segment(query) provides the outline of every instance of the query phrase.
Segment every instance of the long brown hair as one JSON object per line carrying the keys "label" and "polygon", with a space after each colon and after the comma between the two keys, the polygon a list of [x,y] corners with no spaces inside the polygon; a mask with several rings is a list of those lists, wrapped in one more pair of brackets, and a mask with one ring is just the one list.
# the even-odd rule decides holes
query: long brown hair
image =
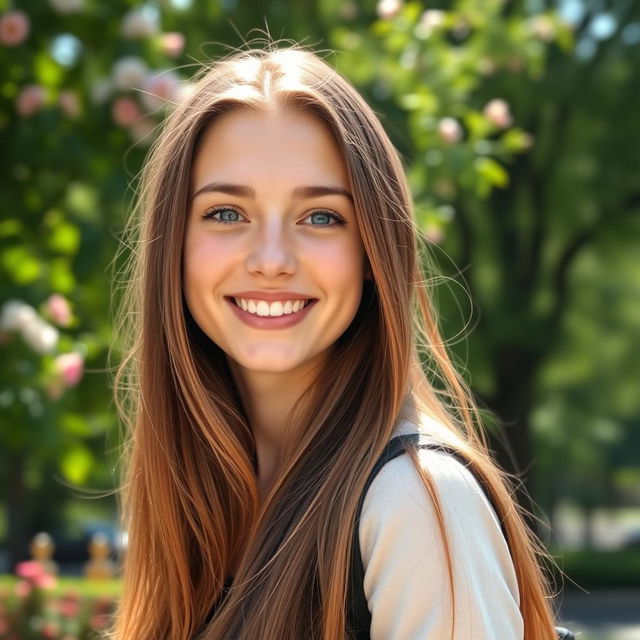
{"label": "long brown hair", "polygon": [[[128,230],[132,261],[117,332],[130,340],[116,377],[117,406],[129,433],[122,453],[125,469],[121,490],[123,524],[128,532],[123,594],[111,635],[119,640],[190,639],[200,630],[205,639],[298,640],[303,637],[333,640],[348,638],[345,613],[352,537],[357,501],[369,473],[391,436],[406,396],[411,394],[420,409],[444,425],[449,443],[465,456],[489,488],[507,536],[516,571],[526,640],[549,640],[554,633],[546,581],[539,565],[542,548],[526,527],[508,477],[491,461],[471,393],[451,362],[439,332],[421,268],[422,245],[401,160],[374,113],[357,91],[322,58],[299,47],[268,47],[237,52],[201,70],[188,96],[170,114],[144,165],[138,201]],[[294,408],[288,427],[295,430],[277,480],[262,504],[257,493],[254,439],[223,352],[203,334],[189,313],[182,292],[181,266],[193,160],[202,132],[217,114],[239,107],[257,109],[294,103],[328,122],[346,161],[360,231],[373,279],[365,282],[361,305],[351,325],[332,347],[328,358]],[[241,558],[231,591],[211,622],[204,626],[235,558]],[[444,538],[444,527],[436,487],[414,453],[412,458],[435,505]],[[451,558],[445,538],[451,579]]]}

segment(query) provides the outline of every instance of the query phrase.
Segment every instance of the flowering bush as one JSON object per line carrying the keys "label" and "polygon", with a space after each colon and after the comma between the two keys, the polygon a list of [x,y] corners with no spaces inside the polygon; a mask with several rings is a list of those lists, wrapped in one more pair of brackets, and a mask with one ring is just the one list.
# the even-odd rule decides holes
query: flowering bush
{"label": "flowering bush", "polygon": [[[82,378],[84,371],[84,356],[78,351],[84,348],[82,344],[76,346],[75,350],[53,355],[58,348],[60,334],[57,328],[48,323],[31,305],[19,300],[10,300],[4,304],[0,313],[0,343],[6,345],[19,335],[26,346],[30,347],[28,352],[23,351],[21,356],[30,359],[44,358],[43,365],[35,368],[37,375],[27,382],[33,395],[42,390],[53,400],[59,399],[65,389],[76,386]],[[72,313],[68,301],[60,294],[53,294],[45,303],[45,313],[61,327],[68,326],[72,321]]]}
{"label": "flowering bush", "polygon": [[101,633],[107,626],[115,608],[115,598],[111,596],[82,595],[78,589],[59,590],[56,577],[46,573],[40,563],[28,560],[17,565],[16,572],[18,579],[13,584],[0,586],[0,640],[27,640],[44,638],[54,640],[97,640]]}

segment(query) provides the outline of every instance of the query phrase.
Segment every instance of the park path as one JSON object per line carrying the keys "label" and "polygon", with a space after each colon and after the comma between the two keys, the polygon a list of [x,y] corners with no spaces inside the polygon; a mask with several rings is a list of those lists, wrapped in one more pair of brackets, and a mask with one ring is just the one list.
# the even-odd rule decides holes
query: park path
{"label": "park path", "polygon": [[640,640],[640,590],[613,590],[609,591],[593,591],[587,594],[577,591],[564,592],[560,612],[560,618],[564,624],[576,632],[576,640]]}

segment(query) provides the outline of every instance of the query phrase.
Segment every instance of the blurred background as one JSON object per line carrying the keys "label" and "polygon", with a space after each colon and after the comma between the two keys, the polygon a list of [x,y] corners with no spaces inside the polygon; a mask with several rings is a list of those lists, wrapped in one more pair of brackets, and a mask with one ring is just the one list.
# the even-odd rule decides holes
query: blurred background
{"label": "blurred background", "polygon": [[[640,99],[640,2],[633,0],[464,0],[432,3],[395,0],[160,0],[153,2],[78,0],[0,1],[0,550],[0,638],[91,638],[109,614],[118,591],[117,564],[127,539],[117,525],[118,428],[107,353],[115,343],[111,318],[119,295],[113,274],[126,255],[115,257],[142,163],[164,116],[189,90],[189,78],[201,65],[256,37],[289,38],[319,51],[366,96],[403,156],[415,200],[417,217],[430,248],[429,270],[444,335],[486,413],[497,458],[508,471],[519,471],[540,522],[534,525],[566,577],[557,576],[561,617],[587,640],[640,638]],[[38,556],[59,577],[49,580],[25,560]]]}

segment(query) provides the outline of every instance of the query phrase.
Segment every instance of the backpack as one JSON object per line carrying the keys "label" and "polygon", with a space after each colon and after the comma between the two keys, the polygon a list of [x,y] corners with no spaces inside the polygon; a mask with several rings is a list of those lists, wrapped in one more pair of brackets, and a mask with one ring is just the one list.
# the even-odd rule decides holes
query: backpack
{"label": "backpack", "polygon": [[[358,503],[352,547],[347,617],[347,624],[354,640],[370,640],[371,615],[369,611],[364,590],[364,571],[358,535],[361,513],[366,493],[375,477],[382,467],[388,462],[405,452],[404,443],[410,443],[417,447],[443,451],[457,459],[471,471],[489,500],[493,504],[488,489],[481,478],[477,476],[468,462],[460,453],[453,449],[435,441],[424,434],[413,433],[400,435],[391,439],[376,463],[368,478]],[[556,640],[574,640],[573,632],[561,627],[556,627]],[[505,529],[501,522],[502,532],[506,539]]]}

